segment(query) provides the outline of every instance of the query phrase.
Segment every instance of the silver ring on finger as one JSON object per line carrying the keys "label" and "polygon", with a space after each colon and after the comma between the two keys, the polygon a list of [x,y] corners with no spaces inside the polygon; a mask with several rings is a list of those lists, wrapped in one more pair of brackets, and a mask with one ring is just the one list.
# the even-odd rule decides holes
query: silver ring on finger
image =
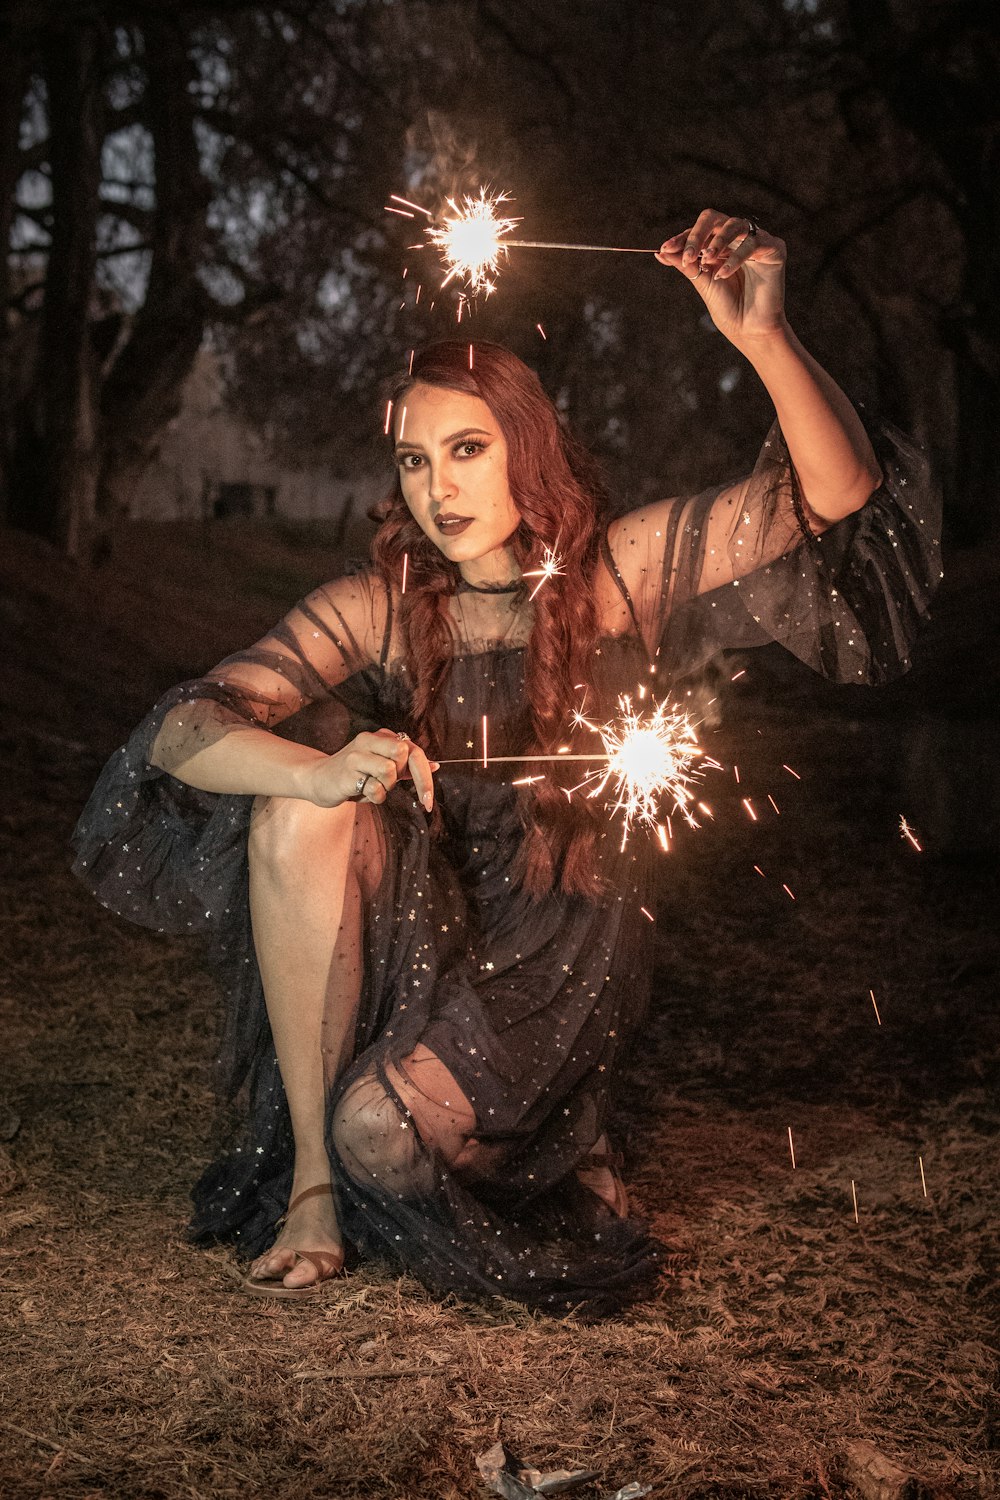
{"label": "silver ring on finger", "polygon": [[747,223],[746,238],[752,238],[757,236],[759,232],[759,225],[751,218],[747,217]]}
{"label": "silver ring on finger", "polygon": [[355,791],[356,795],[363,795],[368,780],[373,778],[371,773],[366,773],[359,777],[356,783]]}

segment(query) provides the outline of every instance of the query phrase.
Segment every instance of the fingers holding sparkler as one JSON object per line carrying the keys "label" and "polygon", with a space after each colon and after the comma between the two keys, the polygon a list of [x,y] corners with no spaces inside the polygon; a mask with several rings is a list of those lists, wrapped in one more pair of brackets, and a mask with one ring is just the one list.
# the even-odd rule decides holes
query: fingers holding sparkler
{"label": "fingers holding sparkler", "polygon": [[734,217],[708,208],[700,214],[694,224],[665,241],[655,257],[663,265],[681,272],[703,299],[716,327],[732,341],[759,333],[772,332],[784,320],[784,271],[786,252],[785,242],[763,230],[746,216]]}

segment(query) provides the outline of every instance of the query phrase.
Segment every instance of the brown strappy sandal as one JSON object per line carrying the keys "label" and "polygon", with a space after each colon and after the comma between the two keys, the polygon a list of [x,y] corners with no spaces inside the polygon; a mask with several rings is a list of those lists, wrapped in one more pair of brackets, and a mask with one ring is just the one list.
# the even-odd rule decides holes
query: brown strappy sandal
{"label": "brown strappy sandal", "polygon": [[[316,1250],[310,1251],[296,1251],[293,1265],[282,1270],[277,1276],[263,1279],[249,1276],[242,1282],[240,1290],[247,1294],[283,1299],[306,1299],[317,1294],[322,1283],[343,1273],[343,1262],[329,1252]],[[301,1260],[305,1260],[315,1267],[318,1274],[317,1281],[301,1287],[288,1287],[283,1284],[283,1278]],[[322,1183],[304,1190],[293,1199],[275,1225],[276,1231],[280,1231],[289,1214],[305,1199],[322,1194],[332,1194],[332,1184]]]}
{"label": "brown strappy sandal", "polygon": [[607,1212],[617,1218],[624,1219],[629,1216],[629,1202],[626,1188],[620,1174],[625,1162],[621,1151],[609,1152],[600,1152],[594,1151],[581,1158],[576,1165],[575,1172],[602,1169],[611,1171],[615,1188],[615,1195],[613,1204],[582,1182],[581,1185],[597,1199]]}

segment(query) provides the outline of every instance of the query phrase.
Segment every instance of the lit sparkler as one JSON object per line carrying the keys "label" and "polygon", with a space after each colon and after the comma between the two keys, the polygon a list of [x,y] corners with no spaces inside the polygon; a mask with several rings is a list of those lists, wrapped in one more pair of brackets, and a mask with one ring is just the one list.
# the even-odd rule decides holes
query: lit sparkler
{"label": "lit sparkler", "polygon": [[491,198],[483,186],[478,197],[464,196],[461,205],[453,198],[446,200],[451,214],[444,217],[440,225],[433,225],[426,230],[429,241],[442,253],[448,269],[442,288],[457,276],[464,277],[468,288],[472,293],[485,292],[488,296],[495,288],[495,278],[499,270],[501,257],[507,252],[504,238],[521,220],[496,214],[497,206],[509,200],[504,192]]}
{"label": "lit sparkler", "polygon": [[611,813],[623,813],[623,847],[633,823],[637,820],[657,829],[660,824],[660,803],[666,800],[672,801],[672,811],[679,811],[691,826],[698,826],[687,805],[693,800],[692,787],[700,775],[702,753],[689,715],[665,701],[654,705],[647,715],[634,711],[629,695],[619,697],[619,719],[599,727],[607,758],[607,768],[586,778],[595,783],[588,795],[597,798],[611,782],[613,797]]}
{"label": "lit sparkler", "polygon": [[[544,249],[566,251],[655,255],[657,250],[647,247],[627,247],[561,242],[549,242],[511,239],[510,234],[522,220],[497,212],[501,205],[512,201],[506,192],[490,194],[484,185],[476,196],[465,194],[460,201],[453,197],[446,200],[449,212],[426,228],[427,240],[442,254],[447,270],[443,287],[457,277],[464,278],[467,289],[474,294],[482,292],[488,295],[494,290],[501,263],[509,248]],[[433,219],[430,210],[392,193],[393,204],[387,205],[387,211],[413,218],[412,209]]]}
{"label": "lit sparkler", "polygon": [[700,826],[689,808],[693,800],[693,787],[702,776],[704,757],[689,715],[667,701],[655,704],[645,713],[634,710],[630,695],[620,696],[618,717],[600,727],[574,712],[573,723],[601,735],[604,753],[584,753],[499,756],[488,755],[484,715],[482,756],[448,759],[441,764],[479,764],[540,763],[556,761],[604,762],[602,766],[587,774],[577,790],[586,789],[587,797],[596,798],[610,785],[610,814],[623,813],[623,847],[635,821],[654,828],[664,849],[669,843],[661,822],[661,803],[671,802],[670,811],[679,812],[691,828]]}

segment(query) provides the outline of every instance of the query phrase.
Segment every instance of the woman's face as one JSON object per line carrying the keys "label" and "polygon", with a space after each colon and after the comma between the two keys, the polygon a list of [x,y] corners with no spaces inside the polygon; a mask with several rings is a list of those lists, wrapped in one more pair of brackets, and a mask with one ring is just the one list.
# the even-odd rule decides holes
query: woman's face
{"label": "woman's face", "polygon": [[507,545],[521,521],[508,484],[506,441],[488,405],[478,397],[448,389],[417,383],[401,401],[394,420],[395,452],[403,498],[418,525],[448,559],[458,565],[464,577],[472,583],[506,581],[519,576],[512,549]]}

